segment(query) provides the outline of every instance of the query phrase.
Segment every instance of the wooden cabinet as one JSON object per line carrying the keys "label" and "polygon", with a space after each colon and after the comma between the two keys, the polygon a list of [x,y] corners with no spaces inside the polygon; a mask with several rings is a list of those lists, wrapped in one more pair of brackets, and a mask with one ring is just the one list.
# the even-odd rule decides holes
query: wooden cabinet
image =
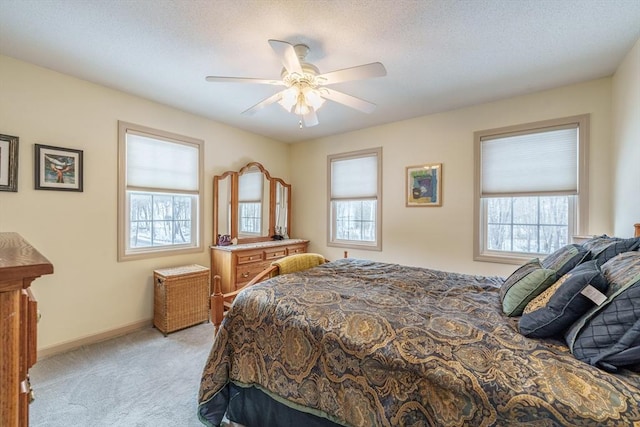
{"label": "wooden cabinet", "polygon": [[263,270],[267,268],[273,261],[288,255],[307,252],[309,240],[295,239],[287,239],[283,240],[225,246],[211,246],[211,261],[212,277],[216,275],[220,276],[222,292],[227,293],[235,290],[241,287]]}
{"label": "wooden cabinet", "polygon": [[0,236],[0,400],[0,425],[4,427],[21,427],[28,426],[28,407],[30,396],[30,386],[28,378],[28,371],[36,363],[37,353],[36,333],[37,313],[37,304],[29,288],[32,282],[41,275],[53,273],[53,265],[18,234],[2,232]]}

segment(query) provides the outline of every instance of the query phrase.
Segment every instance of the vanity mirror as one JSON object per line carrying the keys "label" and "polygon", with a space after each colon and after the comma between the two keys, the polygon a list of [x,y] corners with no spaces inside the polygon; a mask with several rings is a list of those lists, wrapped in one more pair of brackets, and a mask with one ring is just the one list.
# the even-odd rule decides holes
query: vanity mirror
{"label": "vanity mirror", "polygon": [[[213,245],[224,245],[235,239],[238,244],[260,242],[287,238],[291,233],[290,228],[291,208],[290,202],[291,192],[291,186],[279,178],[271,177],[269,172],[259,163],[253,162],[246,165],[238,171],[228,171],[220,175],[214,176],[213,237]],[[218,236],[230,236],[220,240]]]}

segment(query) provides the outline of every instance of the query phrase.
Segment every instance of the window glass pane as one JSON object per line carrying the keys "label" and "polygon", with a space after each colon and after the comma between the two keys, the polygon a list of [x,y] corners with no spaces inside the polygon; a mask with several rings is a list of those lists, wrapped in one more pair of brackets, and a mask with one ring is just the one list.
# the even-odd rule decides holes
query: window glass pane
{"label": "window glass pane", "polygon": [[156,221],[168,219],[172,218],[173,209],[172,200],[171,196],[163,195],[157,195],[153,197],[153,220]]}
{"label": "window glass pane", "polygon": [[173,234],[173,225],[172,221],[153,221],[153,246],[164,245],[171,245],[173,242],[172,238]]}
{"label": "window glass pane", "polygon": [[130,226],[129,245],[131,249],[150,247],[157,247],[175,245],[191,245],[196,231],[192,229],[194,222],[192,218],[197,198],[192,196],[137,192],[128,192],[130,207]]}
{"label": "window glass pane", "polygon": [[540,229],[541,246],[540,251],[542,253],[551,253],[569,243],[568,226],[541,226]]}
{"label": "window glass pane", "polygon": [[191,243],[191,221],[176,221],[174,225],[175,232],[174,243]]}
{"label": "window glass pane", "polygon": [[151,221],[132,221],[130,225],[131,230],[130,235],[130,248],[136,248],[149,247],[151,246],[152,238],[151,234],[152,230]]}
{"label": "window glass pane", "polygon": [[376,238],[376,225],[375,221],[376,201],[372,200],[366,200],[362,201],[338,201],[334,202],[334,210],[336,213],[336,223],[335,238],[338,240],[345,240],[369,242],[375,242]]}
{"label": "window glass pane", "polygon": [[511,198],[491,198],[487,199],[488,207],[488,224],[503,224],[511,222]]}
{"label": "window glass pane", "polygon": [[513,230],[513,252],[538,253],[538,227],[535,225],[514,225]]}
{"label": "window glass pane", "polygon": [[504,251],[511,251],[512,247],[511,229],[512,229],[510,225],[494,224],[489,224],[487,233],[488,237],[487,242],[487,249],[491,250]]}
{"label": "window glass pane", "polygon": [[130,217],[131,221],[135,221],[139,220],[143,221],[152,219],[152,199],[151,195],[135,193],[132,193],[130,199]]}
{"label": "window glass pane", "polygon": [[537,224],[538,216],[538,197],[523,197],[521,198],[513,198],[513,224]]}
{"label": "window glass pane", "polygon": [[568,225],[569,199],[568,197],[545,197],[540,199],[540,224],[559,225]]}
{"label": "window glass pane", "polygon": [[486,207],[487,227],[486,250],[512,252],[548,254],[569,243],[569,200],[569,196],[544,196],[534,197],[493,198],[483,199]]}

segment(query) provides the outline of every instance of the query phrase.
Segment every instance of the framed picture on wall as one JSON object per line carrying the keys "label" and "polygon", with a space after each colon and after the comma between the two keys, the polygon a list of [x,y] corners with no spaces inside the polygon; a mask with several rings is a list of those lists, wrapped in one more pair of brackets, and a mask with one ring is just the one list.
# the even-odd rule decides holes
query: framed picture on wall
{"label": "framed picture on wall", "polygon": [[40,190],[50,190],[73,191],[83,192],[83,151],[79,150],[35,144],[35,189]]}
{"label": "framed picture on wall", "polygon": [[432,164],[426,164],[406,167],[406,207],[425,207],[442,206],[442,163],[436,163]]}
{"label": "framed picture on wall", "polygon": [[18,148],[19,138],[15,136],[0,134],[0,191],[6,191],[17,192],[18,168]]}

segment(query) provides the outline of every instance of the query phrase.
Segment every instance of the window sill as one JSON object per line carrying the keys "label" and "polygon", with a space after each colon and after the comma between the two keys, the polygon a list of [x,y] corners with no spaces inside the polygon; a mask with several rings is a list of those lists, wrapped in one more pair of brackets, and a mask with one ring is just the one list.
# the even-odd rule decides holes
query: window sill
{"label": "window sill", "polygon": [[474,256],[474,261],[487,262],[506,264],[522,265],[533,258],[538,258],[542,259],[547,255],[541,254],[521,254],[508,253],[504,254],[492,253],[484,253]]}

